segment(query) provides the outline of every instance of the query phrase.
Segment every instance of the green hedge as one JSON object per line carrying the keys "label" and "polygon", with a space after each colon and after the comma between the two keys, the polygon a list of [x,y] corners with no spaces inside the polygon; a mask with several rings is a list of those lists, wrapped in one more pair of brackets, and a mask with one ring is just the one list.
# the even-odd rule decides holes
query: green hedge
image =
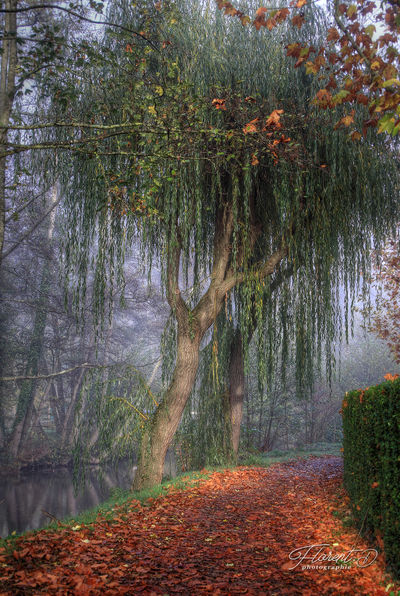
{"label": "green hedge", "polygon": [[352,504],[354,514],[363,530],[373,533],[381,545],[382,538],[388,565],[396,577],[400,577],[400,378],[366,389],[348,392],[345,397],[342,408],[344,440],[344,482]]}

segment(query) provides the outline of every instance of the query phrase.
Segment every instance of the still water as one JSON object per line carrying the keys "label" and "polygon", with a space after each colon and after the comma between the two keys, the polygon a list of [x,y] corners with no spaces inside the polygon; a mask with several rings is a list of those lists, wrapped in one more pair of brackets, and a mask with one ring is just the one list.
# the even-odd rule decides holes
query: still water
{"label": "still water", "polygon": [[[17,475],[8,477],[0,477],[0,537],[5,537],[14,531],[21,532],[46,526],[52,521],[49,514],[58,519],[76,515],[85,510],[95,507],[106,500],[114,488],[129,489],[134,478],[135,470],[131,462],[123,461],[115,465],[102,468],[102,475],[96,468],[87,470],[85,485],[75,493],[74,488],[72,471],[65,468],[59,468],[52,471],[39,471],[22,472]],[[172,454],[168,454],[166,460],[163,473],[171,477],[176,477],[176,464]]]}

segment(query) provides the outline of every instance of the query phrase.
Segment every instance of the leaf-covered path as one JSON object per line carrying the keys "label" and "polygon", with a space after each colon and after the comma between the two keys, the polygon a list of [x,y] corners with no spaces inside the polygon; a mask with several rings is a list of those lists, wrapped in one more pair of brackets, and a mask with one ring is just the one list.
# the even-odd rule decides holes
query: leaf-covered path
{"label": "leaf-covered path", "polygon": [[[370,546],[358,537],[356,530],[343,527],[334,511],[346,509],[346,500],[341,488],[342,464],[340,457],[327,456],[276,464],[268,468],[239,468],[207,475],[194,486],[183,490],[169,489],[166,495],[141,505],[133,500],[127,509],[116,510],[114,521],[99,519],[93,526],[60,528],[56,531],[43,531],[19,540],[14,553],[0,552],[0,594],[91,594],[190,594],[194,596],[204,594],[301,595],[336,594],[388,594],[385,590],[389,580],[385,574],[381,556],[369,566],[360,569],[354,559],[346,569],[304,569],[305,564],[313,565],[311,561],[291,561],[288,554],[296,548],[324,544],[320,555],[347,553],[351,548],[364,549]],[[327,562],[313,562],[323,568]]]}

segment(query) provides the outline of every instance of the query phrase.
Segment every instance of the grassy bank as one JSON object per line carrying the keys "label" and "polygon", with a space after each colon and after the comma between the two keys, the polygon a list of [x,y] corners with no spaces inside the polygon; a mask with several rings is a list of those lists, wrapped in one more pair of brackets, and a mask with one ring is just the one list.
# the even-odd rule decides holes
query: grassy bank
{"label": "grassy bank", "polygon": [[301,457],[333,455],[340,456],[342,455],[341,449],[342,447],[341,443],[316,443],[316,444],[295,449],[285,450],[275,450],[264,453],[244,453],[239,456],[239,465],[259,466],[263,467],[276,463],[287,461]]}

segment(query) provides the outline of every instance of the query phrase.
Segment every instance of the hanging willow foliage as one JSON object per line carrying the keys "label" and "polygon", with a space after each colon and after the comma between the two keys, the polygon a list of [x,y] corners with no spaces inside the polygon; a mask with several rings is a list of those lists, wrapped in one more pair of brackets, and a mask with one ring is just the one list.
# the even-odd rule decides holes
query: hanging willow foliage
{"label": "hanging willow foliage", "polygon": [[230,436],[230,426],[229,403],[226,382],[228,372],[230,349],[232,338],[232,327],[226,324],[225,311],[217,317],[216,327],[218,331],[205,347],[202,352],[198,376],[198,383],[192,393],[185,410],[180,427],[175,439],[175,447],[178,458],[178,463],[182,470],[195,469],[200,469],[205,466],[211,466],[220,465],[234,461]]}
{"label": "hanging willow foliage", "polygon": [[[227,298],[229,315],[242,334],[245,352],[255,328],[261,387],[275,374],[278,347],[283,376],[289,358],[295,358],[299,393],[312,383],[314,362],[320,363],[323,348],[329,376],[333,360],[332,343],[342,332],[340,311],[343,301],[338,288],[345,287],[345,313],[364,273],[368,271],[371,245],[378,246],[398,220],[398,167],[393,147],[371,131],[359,142],[352,142],[344,133],[331,129],[339,114],[318,110],[309,103],[315,92],[313,77],[294,67],[285,56],[284,45],[292,40],[290,28],[263,34],[225,18],[206,3],[180,0],[159,6],[121,1],[112,3],[110,17],[143,34],[135,37],[106,30],[104,38],[88,47],[88,59],[75,77],[60,83],[74,124],[74,149],[60,157],[59,171],[67,203],[65,258],[67,274],[76,281],[77,304],[84,297],[86,280],[92,269],[94,277],[95,315],[101,320],[108,289],[116,280],[122,283],[124,255],[127,245],[138,245],[148,271],[155,264],[162,269],[161,283],[168,293],[168,269],[178,253],[181,289],[186,299],[189,325],[196,329],[195,312],[215,264],[215,243],[227,213],[234,217],[229,257],[230,271],[240,281]],[[225,323],[217,323],[213,340],[214,358],[204,358],[203,368],[218,394],[226,381]],[[271,292],[262,268],[267,258],[282,246],[286,246],[286,260],[292,265],[292,275],[281,283],[278,291]],[[312,7],[300,35],[317,46],[322,41],[328,18]],[[163,378],[171,379],[175,362],[176,324],[171,320],[171,336],[163,341],[169,355]],[[71,141],[70,129],[49,128],[46,138],[54,142]],[[279,270],[270,277],[273,284]]]}
{"label": "hanging willow foliage", "polygon": [[[324,359],[329,380],[334,366],[333,341],[341,338],[342,330],[341,306],[345,314],[344,330],[347,336],[351,301],[370,266],[369,257],[371,244],[380,243],[397,212],[397,165],[390,156],[385,168],[385,181],[380,175],[385,144],[382,139],[371,138],[357,146],[343,135],[332,133],[333,115],[313,112],[309,102],[314,93],[311,78],[288,67],[276,38],[251,39],[252,47],[227,34],[224,21],[219,43],[206,40],[214,52],[214,59],[207,61],[198,50],[191,62],[206,63],[223,90],[235,76],[240,81],[243,94],[260,94],[270,105],[284,109],[290,126],[296,127],[301,153],[293,163],[282,162],[261,172],[248,168],[243,173],[243,185],[250,185],[247,196],[255,192],[263,210],[263,229],[268,231],[266,247],[278,229],[282,234],[292,216],[297,228],[290,239],[290,255],[295,265],[292,277],[288,276],[277,292],[270,293],[270,284],[257,279],[257,269],[233,295],[233,320],[224,319],[221,338],[217,339],[220,377],[217,390],[211,382],[209,353],[203,358],[201,386],[187,406],[181,435],[185,437],[185,428],[191,430],[193,455],[199,454],[203,464],[213,459],[217,443],[222,457],[226,454],[226,440],[223,433],[227,421],[222,401],[217,398],[225,395],[229,381],[228,376],[229,345],[223,339],[237,324],[241,328],[246,357],[250,340],[256,328],[259,383],[260,392],[272,384],[278,361],[281,375],[284,380],[288,361],[296,362],[297,395],[301,396],[312,391],[313,380]],[[324,26],[323,20],[309,19],[310,29],[304,31],[306,41],[316,44]],[[237,217],[237,201],[233,188],[232,199],[238,223],[247,223],[246,212]],[[263,249],[258,247],[259,252],[252,255],[253,261],[262,259]],[[244,61],[238,60],[238,47],[245,56]],[[227,61],[232,66],[225,79]],[[271,45],[260,49],[260,41]],[[379,213],[379,202],[386,212]],[[343,287],[344,301],[338,290]],[[196,47],[202,47],[199,35]],[[204,68],[198,77],[206,77]],[[245,196],[246,188],[239,195]]]}
{"label": "hanging willow foliage", "polygon": [[80,394],[76,415],[76,431],[74,453],[74,470],[77,484],[81,483],[85,476],[86,465],[89,461],[101,464],[112,461],[115,463],[122,458],[136,457],[135,447],[138,443],[142,429],[151,416],[158,404],[156,397],[142,375],[135,367],[128,365],[116,365],[90,372]]}

